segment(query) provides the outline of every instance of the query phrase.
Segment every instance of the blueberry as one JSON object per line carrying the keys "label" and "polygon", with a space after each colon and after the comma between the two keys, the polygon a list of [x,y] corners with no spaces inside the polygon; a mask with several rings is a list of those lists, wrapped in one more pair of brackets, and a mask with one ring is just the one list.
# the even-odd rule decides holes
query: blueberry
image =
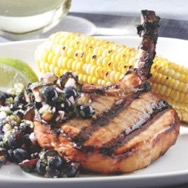
{"label": "blueberry", "polygon": [[58,106],[58,110],[62,110],[66,112],[69,112],[73,110],[73,104],[67,99],[65,99],[64,102],[60,103]]}
{"label": "blueberry", "polygon": [[10,97],[9,96],[7,93],[0,91],[0,105],[4,105],[6,98]]}
{"label": "blueberry", "polygon": [[46,150],[48,151],[41,152],[40,159],[37,163],[37,164],[36,168],[38,169],[37,171],[41,174],[42,174],[48,177],[58,177],[60,173],[60,171],[63,165],[64,161],[58,154],[57,151],[53,150]]}
{"label": "blueberry", "polygon": [[14,160],[14,156],[13,149],[8,149],[7,152],[7,160],[13,162]]}
{"label": "blueberry", "polygon": [[14,161],[18,163],[22,162],[22,161],[27,159],[28,158],[28,154],[27,151],[21,148],[16,148],[18,149],[13,150],[13,153]]}
{"label": "blueberry", "polygon": [[0,133],[0,141],[3,141],[4,134]]}
{"label": "blueberry", "polygon": [[0,133],[4,133],[3,130],[4,124],[2,119],[0,119]]}
{"label": "blueberry", "polygon": [[49,157],[48,162],[48,166],[56,169],[59,170],[61,169],[63,165],[63,161],[61,157],[57,155],[56,155],[52,157]]}
{"label": "blueberry", "polygon": [[50,105],[53,106],[56,104],[58,97],[58,93],[56,89],[52,86],[47,86],[47,88],[46,86],[42,92],[42,95],[45,102]]}
{"label": "blueberry", "polygon": [[24,96],[26,100],[28,103],[33,102],[34,102],[34,97],[32,89],[32,83],[29,83],[25,89],[24,94]]}
{"label": "blueberry", "polygon": [[65,159],[58,155],[57,151],[53,150],[49,150],[45,151],[44,150],[39,154],[40,158],[37,162],[36,167],[36,171],[40,174],[46,177],[51,178],[63,177],[65,176],[69,177],[73,177],[77,175],[78,171],[78,165],[73,165],[72,163],[68,163]]}
{"label": "blueberry", "polygon": [[9,148],[17,148],[21,146],[24,142],[24,135],[21,131],[17,130],[15,131],[13,131],[12,134],[8,135],[7,142]]}
{"label": "blueberry", "polygon": [[67,177],[74,177],[78,175],[79,171],[79,167],[80,166],[76,165],[70,163],[68,163],[64,166],[63,171],[63,173],[66,174]]}
{"label": "blueberry", "polygon": [[78,112],[81,117],[86,118],[90,118],[95,114],[95,110],[89,105],[82,105],[78,107]]}
{"label": "blueberry", "polygon": [[56,178],[60,176],[61,172],[58,170],[52,167],[48,166],[46,168],[46,177],[51,178]]}
{"label": "blueberry", "polygon": [[43,156],[45,160],[46,159],[49,157],[52,157],[57,155],[58,154],[56,150],[50,149],[52,150],[49,150],[45,151]]}
{"label": "blueberry", "polygon": [[22,109],[26,104],[25,98],[24,95],[18,95],[14,98],[14,102],[13,107],[15,109]]}
{"label": "blueberry", "polygon": [[25,150],[29,153],[31,158],[36,158],[36,157],[38,158],[39,157],[38,154],[39,153],[41,149],[37,142],[35,143],[36,142],[32,142],[30,135],[33,133],[24,135],[24,146]]}
{"label": "blueberry", "polygon": [[13,114],[17,116],[21,119],[23,119],[24,113],[22,111],[18,110],[14,111]]}
{"label": "blueberry", "polygon": [[47,165],[45,160],[43,159],[39,159],[36,164],[36,170],[39,174],[44,175],[45,175],[46,171],[46,167]]}
{"label": "blueberry", "polygon": [[63,90],[65,94],[65,97],[68,99],[71,97],[75,98],[74,99],[78,97],[78,93],[76,89],[72,87],[65,87]]}
{"label": "blueberry", "polygon": [[21,123],[19,128],[22,133],[25,134],[30,134],[33,130],[30,125],[31,124],[25,123],[27,122],[22,121],[22,123]]}
{"label": "blueberry", "polygon": [[34,105],[34,107],[39,110],[42,106],[42,103],[40,102],[36,102],[35,100]]}
{"label": "blueberry", "polygon": [[24,137],[24,141],[25,147],[28,151],[32,145],[32,143],[29,137],[30,137],[30,134],[25,134]]}

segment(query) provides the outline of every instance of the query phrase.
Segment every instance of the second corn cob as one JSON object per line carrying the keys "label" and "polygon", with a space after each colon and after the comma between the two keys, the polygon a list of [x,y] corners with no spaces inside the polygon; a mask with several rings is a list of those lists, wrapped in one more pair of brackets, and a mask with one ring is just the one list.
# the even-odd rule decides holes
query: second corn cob
{"label": "second corn cob", "polygon": [[[109,85],[115,83],[125,74],[127,70],[133,66],[137,59],[138,51],[133,48],[129,48],[123,45],[112,43],[114,42],[105,41],[84,35],[80,34],[66,33],[61,32],[51,35],[48,40],[38,47],[35,54],[39,72],[45,73],[48,72],[52,72],[59,76],[69,71],[77,73],[80,82],[85,83],[89,83],[103,85]],[[168,101],[176,110],[182,122],[183,121],[188,122],[188,69],[170,62],[164,58],[156,57],[151,70],[152,76],[150,80],[152,85],[152,90]]]}

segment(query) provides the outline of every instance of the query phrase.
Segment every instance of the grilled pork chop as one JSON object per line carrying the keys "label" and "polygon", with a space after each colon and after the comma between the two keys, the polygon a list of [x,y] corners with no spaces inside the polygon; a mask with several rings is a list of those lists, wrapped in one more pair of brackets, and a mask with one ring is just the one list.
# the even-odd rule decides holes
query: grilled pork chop
{"label": "grilled pork chop", "polygon": [[136,65],[133,69],[126,73],[124,77],[115,85],[106,87],[91,85],[83,85],[83,92],[88,93],[92,100],[91,105],[95,110],[95,114],[92,118],[86,119],[75,117],[65,122],[59,126],[60,130],[57,132],[36,118],[34,130],[37,140],[41,147],[48,149],[54,149],[68,160],[80,162],[83,169],[103,173],[122,173],[131,172],[145,167],[165,153],[176,141],[179,131],[180,123],[175,110],[165,101],[150,91],[149,83],[147,81],[150,75],[150,70],[155,54],[155,47],[157,42],[159,17],[152,11],[143,10],[142,13],[142,23],[138,28],[139,35],[143,37],[142,42],[139,48],[140,52]]}

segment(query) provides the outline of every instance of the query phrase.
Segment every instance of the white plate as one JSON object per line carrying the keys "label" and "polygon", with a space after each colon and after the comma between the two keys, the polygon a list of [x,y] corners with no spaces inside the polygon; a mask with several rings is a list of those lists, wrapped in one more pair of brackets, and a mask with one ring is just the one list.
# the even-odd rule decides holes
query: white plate
{"label": "white plate", "polygon": [[[43,178],[30,174],[25,173],[16,165],[11,164],[3,166],[0,170],[0,187],[7,188],[20,188],[20,186],[29,188],[35,186],[38,188],[48,188],[53,186],[57,188],[59,187],[74,188],[79,188],[88,187],[92,188],[97,187],[106,187],[110,188],[115,187],[121,188],[122,187],[137,187],[160,186],[173,185],[185,183],[188,183],[188,127],[182,126],[180,132],[181,132],[176,144],[170,148],[166,154],[146,168],[135,172],[130,174],[108,176],[100,175],[82,175],[78,178],[58,179],[49,179]],[[17,42],[4,44],[0,44],[0,57],[9,57],[18,58],[28,62],[36,71],[35,66],[34,53],[36,46],[43,42],[40,40],[33,40],[35,41]],[[167,58],[178,63],[186,66],[187,59],[186,54],[188,47],[188,41],[181,40],[175,39],[159,38],[157,46],[157,54]],[[125,43],[131,47],[137,47],[141,40],[137,37],[102,37],[105,39],[115,41],[121,43]]]}

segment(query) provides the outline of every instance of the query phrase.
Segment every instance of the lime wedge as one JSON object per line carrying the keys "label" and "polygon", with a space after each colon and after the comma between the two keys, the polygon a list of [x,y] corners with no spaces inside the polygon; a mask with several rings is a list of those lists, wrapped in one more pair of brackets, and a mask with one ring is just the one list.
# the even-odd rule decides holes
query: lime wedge
{"label": "lime wedge", "polygon": [[27,85],[29,83],[38,81],[38,78],[36,74],[28,64],[22,61],[17,59],[7,58],[0,58],[0,90],[6,90],[9,88],[14,87],[12,86],[16,83],[22,83],[25,85]]}

